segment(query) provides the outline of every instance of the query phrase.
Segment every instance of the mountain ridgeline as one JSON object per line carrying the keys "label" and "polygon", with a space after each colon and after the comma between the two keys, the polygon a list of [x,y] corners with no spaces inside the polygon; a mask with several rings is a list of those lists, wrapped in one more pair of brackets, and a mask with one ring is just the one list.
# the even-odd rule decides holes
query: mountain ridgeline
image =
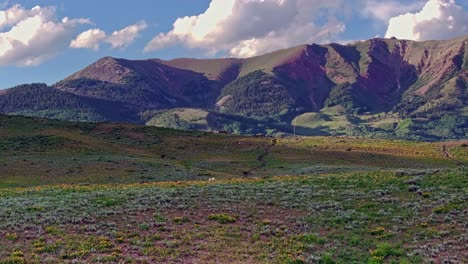
{"label": "mountain ridgeline", "polygon": [[395,39],[373,39],[345,45],[336,44],[322,45],[303,45],[247,59],[177,59],[166,61],[157,59],[141,60],[128,60],[105,57],[50,87],[43,84],[22,85],[9,89],[0,91],[0,113],[7,114],[45,117],[77,121],[120,121],[192,130],[224,130],[232,133],[277,135],[287,133],[295,133],[305,135],[342,135],[423,140],[435,140],[467,138],[468,101],[468,36],[452,40],[419,42]]}

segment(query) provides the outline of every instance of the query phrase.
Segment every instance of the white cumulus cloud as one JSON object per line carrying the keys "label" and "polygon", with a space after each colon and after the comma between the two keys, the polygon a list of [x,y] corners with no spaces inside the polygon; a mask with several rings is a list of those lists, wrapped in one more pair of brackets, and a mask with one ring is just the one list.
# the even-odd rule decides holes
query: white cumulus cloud
{"label": "white cumulus cloud", "polygon": [[19,5],[15,5],[9,9],[0,11],[0,65],[9,65],[13,64],[21,66],[28,66],[37,65],[53,57],[67,48],[69,42],[73,37],[76,27],[80,24],[91,23],[86,19],[70,19],[66,17],[59,21],[55,14],[56,10],[52,7],[43,7],[37,6],[29,10]]}
{"label": "white cumulus cloud", "polygon": [[103,31],[99,29],[91,29],[86,31],[85,31],[80,34],[71,42],[70,47],[75,48],[87,48],[95,50],[99,50],[100,44],[106,37],[106,33]]}
{"label": "white cumulus cloud", "polygon": [[123,29],[118,31],[114,31],[105,41],[110,44],[112,48],[125,48],[135,41],[136,38],[140,36],[140,32],[147,28],[147,23],[143,21],[138,23],[137,24],[131,25]]}
{"label": "white cumulus cloud", "polygon": [[171,31],[157,35],[145,47],[146,52],[158,50],[177,44],[182,44],[187,47],[204,49],[213,54],[220,52],[228,52],[231,56],[247,57],[298,44],[317,42],[328,42],[345,30],[345,25],[336,18],[337,12],[343,12],[343,0],[211,0],[209,7],[205,12],[196,16],[188,16],[177,19],[174,23]]}
{"label": "white cumulus cloud", "polygon": [[389,25],[385,37],[395,37],[403,39],[418,40],[418,41],[425,40],[447,39],[463,35],[468,33],[468,12],[464,11],[463,8],[456,4],[455,0],[428,0],[424,6],[419,12],[413,13],[408,13],[394,17],[389,20]]}
{"label": "white cumulus cloud", "polygon": [[70,48],[86,48],[96,50],[98,50],[103,42],[110,44],[112,48],[125,48],[132,44],[140,34],[147,26],[146,22],[142,21],[137,23],[133,25],[128,26],[120,30],[116,31],[109,35],[106,34],[103,30],[99,29],[91,29],[83,32],[76,37],[70,44]]}
{"label": "white cumulus cloud", "polygon": [[13,25],[20,21],[28,16],[32,16],[36,14],[41,10],[37,8],[34,8],[30,10],[26,10],[21,6],[17,4],[10,8],[6,10],[1,10],[0,13],[0,29],[3,29],[4,27]]}

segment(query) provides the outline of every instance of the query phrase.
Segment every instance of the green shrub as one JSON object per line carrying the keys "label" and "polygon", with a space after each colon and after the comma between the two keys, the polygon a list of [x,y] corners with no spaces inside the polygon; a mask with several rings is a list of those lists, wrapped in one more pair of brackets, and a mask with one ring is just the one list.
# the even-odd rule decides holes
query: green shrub
{"label": "green shrub", "polygon": [[208,216],[209,221],[210,220],[213,220],[219,222],[220,224],[233,223],[237,221],[237,218],[233,216],[228,216],[230,215],[223,213],[225,214],[212,214]]}

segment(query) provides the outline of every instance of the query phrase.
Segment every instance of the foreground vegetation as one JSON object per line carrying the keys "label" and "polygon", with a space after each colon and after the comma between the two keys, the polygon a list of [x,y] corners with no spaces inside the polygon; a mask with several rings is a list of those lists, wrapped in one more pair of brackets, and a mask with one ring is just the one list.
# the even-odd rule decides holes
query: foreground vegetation
{"label": "foreground vegetation", "polygon": [[0,263],[285,263],[419,263],[468,262],[466,246],[468,175],[464,166],[468,165],[467,142],[424,143],[384,140],[367,140],[335,137],[289,138],[280,139],[188,132],[121,124],[72,123],[52,120],[5,116],[0,117]]}
{"label": "foreground vegetation", "polygon": [[151,184],[75,186],[69,185],[1,190],[0,208],[0,263],[68,262],[75,259],[81,262],[105,262],[232,263],[418,263],[452,261],[466,262],[466,197],[468,184],[465,171],[452,170],[437,173],[418,171],[398,173],[392,172],[352,173],[259,179],[247,179],[227,180],[210,183],[205,181],[156,183]]}

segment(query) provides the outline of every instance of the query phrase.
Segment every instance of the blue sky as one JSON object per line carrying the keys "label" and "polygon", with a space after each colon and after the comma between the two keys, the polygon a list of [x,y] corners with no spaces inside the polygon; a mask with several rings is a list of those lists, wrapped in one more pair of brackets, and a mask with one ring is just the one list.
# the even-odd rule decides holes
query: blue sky
{"label": "blue sky", "polygon": [[173,0],[136,0],[132,1],[86,0],[75,1],[57,0],[12,0],[0,2],[0,89],[11,87],[21,83],[42,82],[53,84],[98,59],[105,56],[133,59],[156,58],[169,59],[179,57],[248,57],[304,43],[348,42],[376,37],[395,37],[415,40],[446,39],[468,34],[468,1],[456,0]]}

